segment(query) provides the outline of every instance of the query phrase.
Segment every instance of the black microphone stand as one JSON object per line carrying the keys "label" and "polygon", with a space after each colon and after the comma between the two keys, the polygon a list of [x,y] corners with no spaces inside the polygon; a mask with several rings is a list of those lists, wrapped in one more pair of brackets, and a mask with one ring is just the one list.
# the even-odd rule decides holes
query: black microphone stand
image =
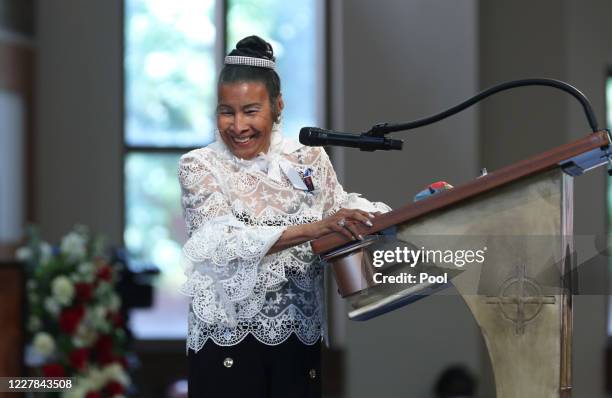
{"label": "black microphone stand", "polygon": [[590,103],[584,94],[571,85],[559,80],[543,78],[528,79],[516,80],[502,83],[491,87],[455,106],[437,114],[410,122],[395,124],[383,123],[374,125],[370,130],[360,135],[363,136],[382,137],[389,133],[413,129],[437,122],[455,114],[498,92],[518,87],[527,86],[547,86],[559,89],[568,93],[575,97],[581,104],[583,108],[589,124],[593,132],[599,131],[598,124]]}

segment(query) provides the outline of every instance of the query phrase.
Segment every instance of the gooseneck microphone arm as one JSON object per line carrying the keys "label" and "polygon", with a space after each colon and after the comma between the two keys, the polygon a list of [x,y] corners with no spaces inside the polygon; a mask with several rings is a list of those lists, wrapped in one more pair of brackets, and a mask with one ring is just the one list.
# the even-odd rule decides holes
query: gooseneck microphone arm
{"label": "gooseneck microphone arm", "polygon": [[600,131],[598,124],[590,103],[584,94],[571,85],[560,80],[541,78],[535,78],[531,79],[526,79],[510,81],[493,86],[485,90],[471,98],[455,106],[437,114],[428,117],[405,123],[394,124],[384,123],[375,125],[367,132],[363,134],[364,136],[381,137],[388,133],[413,129],[437,122],[455,114],[496,93],[517,87],[528,86],[548,86],[562,90],[570,94],[578,100],[582,106],[589,124],[593,132]]}

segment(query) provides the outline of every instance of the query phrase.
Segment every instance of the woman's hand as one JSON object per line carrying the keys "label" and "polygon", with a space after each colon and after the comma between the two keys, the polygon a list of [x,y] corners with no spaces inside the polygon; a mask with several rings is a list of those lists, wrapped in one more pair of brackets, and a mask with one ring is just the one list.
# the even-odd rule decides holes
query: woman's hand
{"label": "woman's hand", "polygon": [[[375,217],[374,214],[362,210],[342,208],[336,213],[317,222],[312,223],[314,239],[333,232],[337,232],[342,234],[351,240],[355,239],[364,240],[358,229],[359,224],[371,227],[372,225],[371,219]],[[380,214],[380,212],[376,212],[375,214]]]}
{"label": "woman's hand", "polygon": [[269,250],[267,254],[271,254],[288,248],[320,237],[333,232],[339,232],[351,240],[356,239],[363,239],[357,228],[358,224],[362,224],[368,227],[373,226],[370,220],[382,212],[369,213],[365,211],[354,209],[345,209],[343,208],[333,215],[316,222],[290,226],[285,230],[281,236]]}

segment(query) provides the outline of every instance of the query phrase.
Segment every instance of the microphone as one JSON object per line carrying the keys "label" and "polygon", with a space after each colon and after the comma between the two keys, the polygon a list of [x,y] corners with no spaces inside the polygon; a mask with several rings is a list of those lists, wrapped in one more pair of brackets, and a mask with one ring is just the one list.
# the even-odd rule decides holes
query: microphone
{"label": "microphone", "polygon": [[320,146],[327,145],[349,147],[358,148],[364,151],[387,150],[401,150],[403,144],[402,140],[390,139],[383,137],[379,137],[362,134],[361,135],[341,133],[314,127],[304,127],[300,130],[299,139],[300,143],[307,146]]}

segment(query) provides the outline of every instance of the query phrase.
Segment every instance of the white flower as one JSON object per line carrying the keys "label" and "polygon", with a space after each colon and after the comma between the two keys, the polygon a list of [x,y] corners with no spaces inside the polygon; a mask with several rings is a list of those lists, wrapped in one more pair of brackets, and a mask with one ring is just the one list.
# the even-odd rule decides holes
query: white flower
{"label": "white flower", "polygon": [[58,302],[52,297],[46,297],[44,301],[44,306],[47,311],[51,314],[55,316],[59,314],[60,310],[60,306]]}
{"label": "white flower", "polygon": [[35,316],[30,316],[28,320],[28,324],[27,327],[30,332],[35,332],[39,330],[41,326],[41,322],[39,318]]}
{"label": "white flower", "polygon": [[86,261],[88,262],[83,262],[79,264],[77,268],[78,272],[84,275],[93,275],[94,273],[95,268],[93,263]]}
{"label": "white flower", "polygon": [[119,295],[115,292],[112,292],[109,298],[108,307],[111,312],[115,312],[119,310],[121,306],[121,299]]}
{"label": "white flower", "polygon": [[105,319],[107,314],[107,308],[103,307],[105,306],[98,305],[94,307],[93,312],[96,320],[98,320]]}
{"label": "white flower", "polygon": [[87,347],[93,345],[97,338],[99,334],[92,327],[84,322],[81,322],[77,328],[75,335],[72,340],[74,345],[78,347]]}
{"label": "white flower", "polygon": [[25,246],[16,250],[15,255],[17,260],[24,262],[29,261],[32,257],[32,251],[29,247]]}
{"label": "white flower", "polygon": [[71,302],[73,298],[75,293],[75,289],[73,284],[71,280],[66,276],[60,275],[53,280],[51,284],[51,289],[52,293],[55,298],[60,304],[67,305]]}
{"label": "white flower", "polygon": [[55,350],[56,346],[53,337],[49,334],[45,332],[39,332],[34,336],[33,343],[34,349],[40,354],[44,356],[48,356],[52,354]]}
{"label": "white flower", "polygon": [[94,296],[100,299],[109,294],[113,291],[113,288],[108,282],[104,281],[100,281],[94,292]]}
{"label": "white flower", "polygon": [[39,260],[41,265],[44,265],[50,261],[53,255],[52,254],[52,247],[49,243],[42,241],[44,242],[41,242],[39,247],[40,253],[40,258]]}
{"label": "white flower", "polygon": [[103,372],[108,380],[115,380],[124,386],[130,385],[130,378],[128,374],[124,370],[123,366],[115,362],[104,367]]}
{"label": "white flower", "polygon": [[27,290],[36,290],[37,286],[37,282],[35,280],[31,279],[29,280],[28,280],[26,284]]}
{"label": "white flower", "polygon": [[85,256],[86,252],[86,239],[80,234],[76,232],[72,232],[63,237],[60,247],[61,252],[66,255],[69,261],[78,261],[82,260]]}
{"label": "white flower", "polygon": [[62,392],[61,394],[61,398],[83,398],[85,397],[88,390],[87,390],[82,386],[77,383],[73,383],[73,386],[68,390]]}
{"label": "white flower", "polygon": [[92,390],[96,391],[102,388],[107,383],[108,379],[106,375],[99,369],[95,367],[91,367],[89,373],[83,380],[82,386],[87,387],[88,392]]}
{"label": "white flower", "polygon": [[95,329],[100,332],[105,333],[109,332],[111,329],[111,324],[106,318],[107,313],[108,309],[105,307],[100,305],[96,305],[98,306],[88,307],[86,314],[86,322],[91,325]]}

